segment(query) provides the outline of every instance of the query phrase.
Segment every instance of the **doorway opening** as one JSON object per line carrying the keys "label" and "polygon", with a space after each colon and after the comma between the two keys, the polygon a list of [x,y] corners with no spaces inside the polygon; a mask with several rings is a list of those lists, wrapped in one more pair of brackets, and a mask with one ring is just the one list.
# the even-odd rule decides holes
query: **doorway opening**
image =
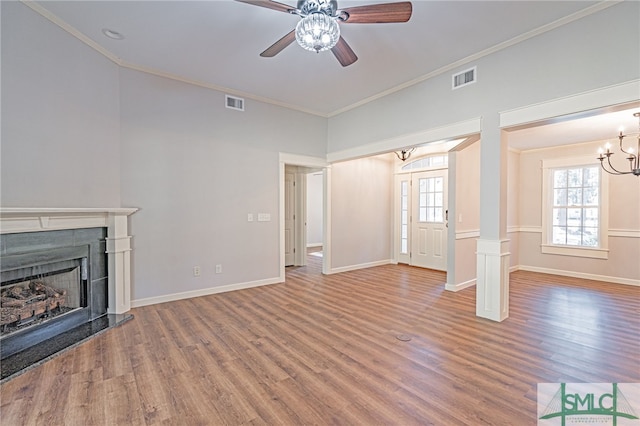
{"label": "doorway opening", "polygon": [[326,242],[328,233],[327,206],[327,192],[328,166],[324,160],[317,158],[280,154],[281,184],[281,277],[285,278],[285,268],[289,266],[307,266],[307,249],[309,245],[314,247],[314,251],[323,254],[316,257],[321,261],[323,274],[328,267],[327,255],[328,249]]}
{"label": "doorway opening", "polygon": [[323,170],[300,166],[285,165],[285,178],[284,195],[285,199],[284,210],[285,256],[285,266],[304,266],[307,262],[306,252],[309,247],[314,247],[316,255],[322,254],[323,242]]}

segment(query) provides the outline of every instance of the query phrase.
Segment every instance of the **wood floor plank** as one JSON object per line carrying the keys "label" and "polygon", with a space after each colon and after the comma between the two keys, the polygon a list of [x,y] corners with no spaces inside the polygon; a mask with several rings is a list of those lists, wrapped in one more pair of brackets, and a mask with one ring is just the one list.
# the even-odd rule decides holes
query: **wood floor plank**
{"label": "wood floor plank", "polygon": [[[107,424],[145,425],[144,415],[140,401],[134,374],[129,372],[128,374],[113,376],[103,381],[105,394],[104,399],[105,411],[108,415]],[[64,424],[62,421],[48,424]]]}
{"label": "wood floor plank", "polygon": [[[400,265],[388,265],[326,276],[322,275],[320,259],[310,255],[308,266],[288,268],[285,283],[137,308],[133,310],[135,318],[0,386],[2,425],[74,424],[99,425],[289,425],[312,424],[357,425],[527,425],[536,423],[536,385],[543,382],[640,382],[640,288],[522,271],[510,274],[510,317],[500,324],[475,316],[475,288],[469,288],[455,293],[444,291],[445,273]],[[398,339],[401,334],[411,339],[406,342]]]}
{"label": "wood floor plank", "polygon": [[105,408],[106,410],[103,376],[101,368],[76,373],[71,375],[68,402],[65,406],[65,410],[64,419],[67,424],[97,425],[106,423],[106,419]]}

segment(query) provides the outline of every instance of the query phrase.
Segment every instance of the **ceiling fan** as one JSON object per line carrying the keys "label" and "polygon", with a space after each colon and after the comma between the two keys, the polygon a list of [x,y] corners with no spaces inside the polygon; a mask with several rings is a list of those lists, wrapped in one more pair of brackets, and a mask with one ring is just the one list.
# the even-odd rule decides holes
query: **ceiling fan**
{"label": "ceiling fan", "polygon": [[296,7],[269,0],[235,0],[240,2],[300,16],[302,18],[295,28],[261,53],[261,57],[273,57],[296,40],[300,46],[308,50],[318,52],[330,49],[343,67],[353,64],[358,59],[355,53],[340,34],[339,23],[397,23],[406,22],[410,19],[412,12],[412,5],[409,1],[358,6],[344,9],[338,9],[337,0],[298,0]]}

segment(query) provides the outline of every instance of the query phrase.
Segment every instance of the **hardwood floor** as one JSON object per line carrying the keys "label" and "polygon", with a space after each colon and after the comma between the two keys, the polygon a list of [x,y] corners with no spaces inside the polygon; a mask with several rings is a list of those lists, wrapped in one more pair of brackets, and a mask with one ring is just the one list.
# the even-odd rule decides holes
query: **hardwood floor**
{"label": "hardwood floor", "polygon": [[286,283],[144,307],[132,311],[136,318],[2,385],[0,413],[3,425],[174,425],[308,424],[397,425],[536,425],[536,387],[538,382],[640,382],[640,288],[519,271],[511,275],[510,318],[500,324],[475,317],[475,288],[453,293],[443,291],[444,273],[399,265],[390,265],[328,276],[319,275],[321,258],[310,255],[308,267],[288,268]]}

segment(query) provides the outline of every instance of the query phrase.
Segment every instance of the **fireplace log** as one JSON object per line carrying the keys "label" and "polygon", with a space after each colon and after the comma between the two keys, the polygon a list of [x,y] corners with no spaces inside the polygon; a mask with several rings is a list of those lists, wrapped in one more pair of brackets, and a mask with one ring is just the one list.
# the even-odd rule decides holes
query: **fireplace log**
{"label": "fireplace log", "polygon": [[32,317],[45,315],[56,309],[66,306],[66,290],[59,290],[40,282],[32,282],[27,285],[16,285],[3,291],[0,297],[0,325],[16,323],[32,318]]}
{"label": "fireplace log", "polygon": [[6,308],[2,307],[4,308],[0,308],[0,325],[10,324],[15,322],[19,320],[20,318],[16,311],[12,309]]}
{"label": "fireplace log", "polygon": [[0,300],[0,306],[5,307],[18,307],[18,308],[22,307],[27,303],[23,300],[20,300],[12,298],[5,297],[1,297]]}
{"label": "fireplace log", "polygon": [[[10,297],[16,299],[25,299],[31,292],[25,289],[25,288],[19,285],[16,285],[5,291],[2,295],[6,297]],[[26,290],[26,294],[25,295],[25,290]]]}

